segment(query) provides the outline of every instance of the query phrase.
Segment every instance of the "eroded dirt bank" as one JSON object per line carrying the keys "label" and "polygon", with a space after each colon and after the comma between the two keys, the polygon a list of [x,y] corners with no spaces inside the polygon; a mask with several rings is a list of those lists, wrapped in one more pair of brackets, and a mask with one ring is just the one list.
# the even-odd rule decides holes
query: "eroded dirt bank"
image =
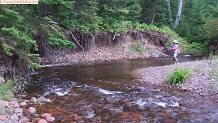
{"label": "eroded dirt bank", "polygon": [[[39,47],[40,51],[38,52],[43,59],[42,64],[64,65],[83,64],[89,64],[94,61],[116,60],[117,59],[127,58],[148,57],[155,57],[164,56],[163,52],[166,44],[170,38],[165,35],[150,31],[142,31],[136,32],[130,31],[126,34],[122,36],[115,36],[115,34],[106,32],[101,32],[97,35],[91,34],[87,34],[80,31],[76,30],[71,32],[65,32],[65,34],[68,38],[68,40],[72,41],[76,45],[76,49],[60,50],[52,48],[48,45],[44,45]],[[36,38],[38,44],[43,44],[43,42],[47,42],[47,40],[43,38]]]}

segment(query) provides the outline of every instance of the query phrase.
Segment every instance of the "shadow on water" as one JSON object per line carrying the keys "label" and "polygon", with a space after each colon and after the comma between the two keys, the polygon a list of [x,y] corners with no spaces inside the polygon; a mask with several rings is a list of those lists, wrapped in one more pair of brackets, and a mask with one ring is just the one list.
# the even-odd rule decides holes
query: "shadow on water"
{"label": "shadow on water", "polygon": [[[52,103],[47,103],[44,105],[37,105],[31,104],[31,106],[37,107],[38,113],[50,113],[56,118],[56,122],[70,123],[71,121],[80,122],[105,123],[112,122],[110,123],[127,122],[155,123],[162,122],[170,123],[199,122],[218,122],[218,105],[206,97],[203,97],[187,92],[160,87],[148,85],[144,87],[139,86],[131,72],[138,68],[154,66],[160,66],[172,64],[172,59],[166,58],[151,58],[148,59],[121,60],[95,64],[93,66],[83,67],[63,66],[65,67],[49,67],[39,71],[35,77],[39,78],[40,86],[36,87],[31,87],[26,98],[27,99],[34,97],[44,96],[52,100]],[[193,60],[197,58],[182,57],[178,59],[182,62]]]}

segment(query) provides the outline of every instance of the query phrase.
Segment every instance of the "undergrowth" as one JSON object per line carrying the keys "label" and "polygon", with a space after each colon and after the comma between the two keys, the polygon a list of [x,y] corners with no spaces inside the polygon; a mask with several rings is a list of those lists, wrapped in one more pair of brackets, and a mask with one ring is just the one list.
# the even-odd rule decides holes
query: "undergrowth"
{"label": "undergrowth", "polygon": [[187,68],[183,68],[182,67],[178,68],[175,68],[172,72],[167,75],[165,80],[168,84],[172,85],[173,84],[179,85],[183,83],[193,74],[191,70]]}
{"label": "undergrowth", "polygon": [[137,43],[133,43],[130,48],[130,51],[140,53],[138,54],[143,54],[143,49],[142,42],[138,41]]}
{"label": "undergrowth", "polygon": [[[218,56],[211,56],[211,59],[213,60],[209,60],[211,69],[209,73],[209,78],[217,84],[218,80],[218,68],[217,70],[218,66]],[[217,89],[215,90],[218,90],[218,88],[216,86],[212,87]]]}
{"label": "undergrowth", "polygon": [[9,100],[7,101],[11,100],[12,97],[13,99],[13,94],[11,90],[9,89],[12,88],[13,84],[14,83],[10,80],[6,82],[0,86],[0,99],[5,100]]}
{"label": "undergrowth", "polygon": [[30,78],[30,80],[29,78],[27,82],[25,78],[24,80],[23,78],[19,76],[15,76],[9,79],[4,83],[0,85],[0,99],[10,101],[12,97],[13,98],[14,97],[14,93],[26,94],[26,92],[25,92],[28,88],[30,86],[38,86],[39,83],[36,81]]}

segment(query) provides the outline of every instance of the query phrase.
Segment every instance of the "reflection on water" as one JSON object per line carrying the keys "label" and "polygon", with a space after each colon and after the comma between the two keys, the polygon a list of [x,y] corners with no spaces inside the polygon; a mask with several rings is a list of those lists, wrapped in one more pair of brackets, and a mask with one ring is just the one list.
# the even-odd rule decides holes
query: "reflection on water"
{"label": "reflection on water", "polygon": [[[56,118],[56,122],[70,123],[72,121],[79,122],[92,122],[94,123],[99,122],[110,123],[125,122],[157,123],[160,122],[175,123],[194,122],[192,123],[201,122],[218,122],[218,105],[208,98],[199,96],[191,93],[155,86],[148,85],[143,87],[136,82],[134,77],[131,73],[135,69],[148,66],[156,66],[172,64],[172,59],[162,58],[158,58],[154,59],[146,59],[124,60],[101,63],[86,67],[74,67],[70,66],[62,67],[54,67],[46,68],[38,72],[38,74],[34,76],[39,79],[41,84],[38,88],[34,87],[28,93],[27,99],[34,97],[44,96],[52,100],[54,102],[40,106],[36,105],[39,113],[50,113]],[[180,58],[180,61],[185,61],[190,60],[189,56],[184,58]]]}

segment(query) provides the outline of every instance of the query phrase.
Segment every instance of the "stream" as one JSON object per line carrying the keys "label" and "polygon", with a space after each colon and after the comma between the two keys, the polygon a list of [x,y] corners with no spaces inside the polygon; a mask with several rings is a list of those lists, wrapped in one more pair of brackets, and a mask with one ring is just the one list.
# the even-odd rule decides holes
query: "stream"
{"label": "stream", "polygon": [[[44,105],[34,104],[29,104],[28,106],[36,107],[38,114],[49,113],[56,118],[55,123],[69,123],[73,122],[82,123],[204,123],[202,122],[211,123],[218,123],[218,104],[209,98],[184,91],[163,87],[148,85],[141,86],[133,74],[134,70],[144,67],[156,66],[160,66],[172,64],[172,59],[166,58],[148,58],[144,59],[121,60],[98,63],[91,66],[82,66],[78,67],[72,66],[48,67],[36,72],[38,73],[34,75],[39,81],[39,86],[31,86],[27,92],[28,96],[24,99],[29,99],[32,97],[38,97],[43,96],[53,101]],[[185,57],[180,57],[178,61],[182,62],[195,60],[197,58]]]}

